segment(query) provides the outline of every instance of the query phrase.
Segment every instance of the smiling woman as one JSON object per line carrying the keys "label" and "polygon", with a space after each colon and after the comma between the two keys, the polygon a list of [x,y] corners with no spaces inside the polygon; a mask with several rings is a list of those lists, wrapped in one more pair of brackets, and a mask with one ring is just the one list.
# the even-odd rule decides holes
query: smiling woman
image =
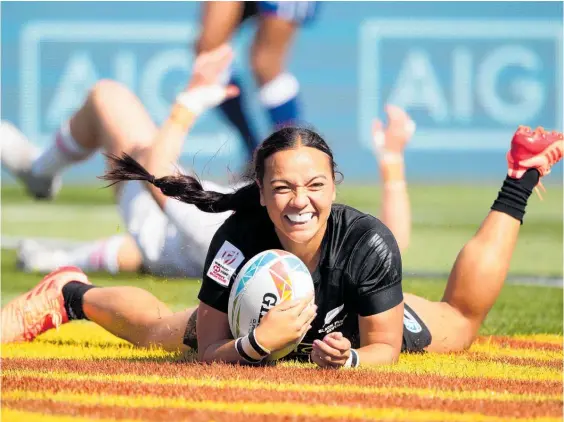
{"label": "smiling woman", "polygon": [[[254,170],[250,182],[232,193],[206,192],[194,177],[181,175],[155,179],[129,157],[114,158],[116,171],[110,172],[105,178],[112,180],[125,177],[150,181],[167,195],[192,204],[206,212],[235,211],[214,236],[207,255],[197,315],[197,344],[200,358],[205,361],[248,361],[249,356],[257,361],[266,354],[279,350],[306,335],[292,358],[310,359],[322,366],[357,366],[360,359],[375,363],[393,362],[398,358],[402,344],[403,295],[401,285],[401,256],[395,238],[387,227],[376,218],[346,206],[334,204],[336,167],[332,152],[325,141],[313,130],[287,126],[275,132],[257,148],[254,158]],[[250,335],[251,340],[242,344],[254,344],[257,350],[248,350],[241,357],[230,334],[227,314],[229,293],[237,272],[252,257],[268,249],[283,249],[299,257],[310,270],[314,282],[316,306],[308,307],[311,297],[290,303],[284,302],[273,308]]]}
{"label": "smiling woman", "polygon": [[[335,165],[331,151],[323,139],[312,130],[290,127],[273,132],[255,151],[253,173],[249,182],[231,193],[206,191],[195,177],[183,175],[156,178],[128,155],[109,157],[113,165],[104,178],[111,181],[140,180],[149,182],[165,194],[210,213],[233,211],[214,235],[206,258],[198,308],[174,313],[147,291],[132,287],[95,288],[79,268],[64,268],[50,274],[31,291],[2,308],[2,342],[31,340],[39,333],[73,319],[89,319],[119,337],[141,346],[157,345],[169,350],[197,348],[200,360],[256,363],[303,337],[296,351],[287,356],[311,361],[322,367],[350,367],[395,362],[401,351],[453,352],[467,349],[476,337],[480,326],[498,297],[505,280],[529,196],[539,181],[564,156],[564,139],[562,133],[519,127],[513,138],[507,155],[508,174],[495,201],[479,229],[461,250],[453,266],[442,300],[434,302],[402,292],[402,266],[399,248],[390,230],[378,219],[347,206],[335,204]],[[299,257],[310,269],[315,291],[315,306],[308,306],[312,297],[292,302],[283,302],[271,308],[249,334],[239,339],[232,339],[227,313],[230,291],[238,272],[253,256],[270,249],[283,249]],[[47,312],[38,305],[58,304]]]}

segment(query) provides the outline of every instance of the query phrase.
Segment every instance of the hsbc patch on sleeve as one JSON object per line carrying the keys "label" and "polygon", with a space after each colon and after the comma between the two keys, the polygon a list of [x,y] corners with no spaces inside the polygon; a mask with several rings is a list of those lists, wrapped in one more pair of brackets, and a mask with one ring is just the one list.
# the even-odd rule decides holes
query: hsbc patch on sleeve
{"label": "hsbc patch on sleeve", "polygon": [[230,280],[235,271],[244,259],[244,256],[239,249],[228,241],[225,241],[217,253],[207,272],[207,276],[215,281],[219,284],[225,287],[229,287]]}

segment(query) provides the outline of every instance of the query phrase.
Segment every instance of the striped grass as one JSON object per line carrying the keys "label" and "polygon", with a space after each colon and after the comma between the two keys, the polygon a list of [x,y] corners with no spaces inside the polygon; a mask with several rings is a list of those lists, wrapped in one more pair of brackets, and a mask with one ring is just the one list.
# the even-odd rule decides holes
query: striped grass
{"label": "striped grass", "polygon": [[431,422],[436,421],[455,420],[461,422],[500,422],[504,421],[517,422],[525,421],[552,422],[560,421],[562,418],[548,417],[528,418],[500,417],[471,412],[460,413],[431,410],[409,410],[397,408],[387,408],[365,407],[359,408],[340,405],[332,405],[274,402],[255,403],[251,402],[225,402],[220,400],[194,401],[178,398],[150,396],[95,395],[80,393],[70,393],[65,391],[53,392],[32,392],[21,390],[11,390],[3,393],[2,398],[5,405],[21,399],[34,400],[40,405],[42,401],[68,403],[109,407],[118,406],[122,407],[184,409],[229,413],[240,413],[297,417],[312,417],[357,420],[388,420],[423,421]]}

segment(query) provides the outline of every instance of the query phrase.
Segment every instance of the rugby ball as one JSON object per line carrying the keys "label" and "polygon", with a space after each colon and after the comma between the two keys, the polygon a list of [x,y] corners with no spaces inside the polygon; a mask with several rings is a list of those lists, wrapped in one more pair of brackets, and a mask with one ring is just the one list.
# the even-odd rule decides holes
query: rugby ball
{"label": "rugby ball", "polygon": [[[238,338],[246,335],[260,323],[262,317],[273,307],[283,302],[305,297],[314,290],[313,282],[310,272],[303,262],[297,256],[282,250],[268,250],[258,254],[250,259],[243,267],[238,274],[231,290],[228,305],[228,319],[233,337]],[[277,360],[294,351],[304,337],[301,337],[298,341],[270,354],[267,360]]]}

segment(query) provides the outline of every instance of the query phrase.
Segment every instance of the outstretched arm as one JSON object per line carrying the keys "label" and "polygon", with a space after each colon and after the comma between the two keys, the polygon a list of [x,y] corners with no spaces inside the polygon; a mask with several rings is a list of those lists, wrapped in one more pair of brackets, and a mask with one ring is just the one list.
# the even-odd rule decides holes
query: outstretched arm
{"label": "outstretched arm", "polygon": [[372,130],[374,150],[380,169],[383,190],[380,220],[392,231],[402,252],[409,246],[411,230],[411,212],[404,167],[404,148],[414,132],[416,126],[404,110],[392,105],[387,105],[386,110],[388,117],[388,126],[384,128],[382,122],[378,120],[374,121]]}
{"label": "outstretched arm", "polygon": [[[185,91],[179,94],[169,116],[159,130],[151,147],[144,152],[138,160],[147,170],[156,177],[160,177],[171,174],[174,170],[173,166],[177,161],[181,153],[185,137],[201,113],[218,105],[226,99],[238,95],[238,89],[233,86],[226,86],[220,82],[220,75],[231,63],[233,56],[232,48],[227,43],[221,46],[198,56],[194,64],[192,77]],[[160,190],[151,184],[147,184],[148,189],[159,206],[163,209],[167,200]]]}

